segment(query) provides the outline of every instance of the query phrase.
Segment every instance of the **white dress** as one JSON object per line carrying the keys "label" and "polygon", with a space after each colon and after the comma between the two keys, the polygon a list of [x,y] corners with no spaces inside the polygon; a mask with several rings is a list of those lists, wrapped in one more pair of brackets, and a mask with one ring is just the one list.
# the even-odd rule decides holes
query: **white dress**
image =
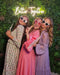
{"label": "white dress", "polygon": [[[17,63],[18,63],[18,57],[19,57],[19,49],[21,45],[22,37],[24,32],[24,26],[20,25],[17,26],[17,28],[14,31],[11,32],[11,35],[16,39],[15,41],[10,39],[8,40],[8,42],[7,41],[6,54],[5,54],[5,63],[4,64],[3,74],[2,75],[16,75]],[[16,42],[15,42],[16,41]]]}

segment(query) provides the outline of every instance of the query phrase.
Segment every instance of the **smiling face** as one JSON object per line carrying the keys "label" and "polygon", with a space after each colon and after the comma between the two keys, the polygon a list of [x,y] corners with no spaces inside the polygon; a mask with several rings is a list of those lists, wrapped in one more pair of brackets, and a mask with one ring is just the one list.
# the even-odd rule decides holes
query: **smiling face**
{"label": "smiling face", "polygon": [[34,24],[34,29],[39,29],[41,25],[42,21],[40,18],[39,19],[35,19]]}
{"label": "smiling face", "polygon": [[27,17],[23,16],[21,16],[19,20],[19,23],[22,25],[26,26],[26,25],[28,21]]}
{"label": "smiling face", "polygon": [[41,26],[43,29],[49,28],[50,26],[50,21],[47,17],[46,19],[43,19]]}

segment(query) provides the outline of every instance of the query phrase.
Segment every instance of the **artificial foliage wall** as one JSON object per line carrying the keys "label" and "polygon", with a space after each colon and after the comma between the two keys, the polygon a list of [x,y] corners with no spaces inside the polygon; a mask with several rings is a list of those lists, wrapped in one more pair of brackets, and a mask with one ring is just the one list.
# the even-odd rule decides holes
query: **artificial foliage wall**
{"label": "artificial foliage wall", "polygon": [[[52,18],[54,22],[54,27],[53,25],[54,29],[54,33],[53,44],[51,48],[49,49],[50,53],[50,59],[51,71],[57,72],[60,73],[60,0],[0,0],[0,53],[5,53],[7,40],[8,40],[7,35],[6,37],[5,33],[9,28],[11,25],[12,24],[14,24],[15,25],[20,15],[27,15],[28,16],[30,21],[30,25],[32,25],[32,23],[35,17],[43,17],[41,18],[46,17],[51,17]],[[25,14],[21,14],[21,13],[17,15],[15,15],[16,7],[18,7],[19,5],[20,8],[23,7],[27,10],[27,8],[33,6],[37,8],[37,7],[41,7],[41,10],[44,10],[44,13],[43,14],[39,13],[41,14],[35,14],[37,15],[33,16],[29,13]]]}

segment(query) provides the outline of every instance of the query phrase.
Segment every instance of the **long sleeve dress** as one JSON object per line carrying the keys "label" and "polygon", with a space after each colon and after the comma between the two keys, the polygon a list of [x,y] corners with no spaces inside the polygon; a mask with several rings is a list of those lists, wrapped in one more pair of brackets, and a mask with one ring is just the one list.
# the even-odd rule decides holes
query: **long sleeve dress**
{"label": "long sleeve dress", "polygon": [[39,37],[39,30],[37,30],[34,32],[32,31],[29,35],[29,40],[28,40],[25,42],[24,43],[22,46],[19,58],[18,64],[17,71],[16,75],[35,75],[35,54],[32,46],[28,51],[27,47],[35,40]]}
{"label": "long sleeve dress", "polygon": [[39,50],[39,52],[37,52],[41,55],[37,56],[36,57],[36,75],[51,75],[50,69],[49,58],[49,48],[48,50],[49,44],[49,36],[47,32],[46,31],[42,31],[40,40],[39,41],[39,42],[36,46],[36,50]]}
{"label": "long sleeve dress", "polygon": [[10,40],[8,40],[6,49],[5,60],[3,72],[3,75],[16,75],[16,72],[18,60],[19,54],[19,50],[21,43],[24,30],[24,26],[20,25],[19,24],[15,30],[11,32],[11,35],[16,39],[14,40],[8,39]]}

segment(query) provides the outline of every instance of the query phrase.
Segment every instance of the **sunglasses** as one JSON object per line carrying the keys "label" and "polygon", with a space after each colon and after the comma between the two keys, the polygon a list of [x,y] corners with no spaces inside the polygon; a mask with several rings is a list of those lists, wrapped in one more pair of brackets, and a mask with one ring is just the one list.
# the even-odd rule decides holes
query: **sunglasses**
{"label": "sunglasses", "polygon": [[44,19],[42,22],[43,24],[44,22],[46,26],[51,25],[47,23],[46,23]]}
{"label": "sunglasses", "polygon": [[37,22],[39,26],[40,24],[42,23],[37,21],[39,20],[35,20],[34,23],[37,24]]}
{"label": "sunglasses", "polygon": [[26,21],[21,15],[20,19],[25,23],[27,23],[27,19]]}

